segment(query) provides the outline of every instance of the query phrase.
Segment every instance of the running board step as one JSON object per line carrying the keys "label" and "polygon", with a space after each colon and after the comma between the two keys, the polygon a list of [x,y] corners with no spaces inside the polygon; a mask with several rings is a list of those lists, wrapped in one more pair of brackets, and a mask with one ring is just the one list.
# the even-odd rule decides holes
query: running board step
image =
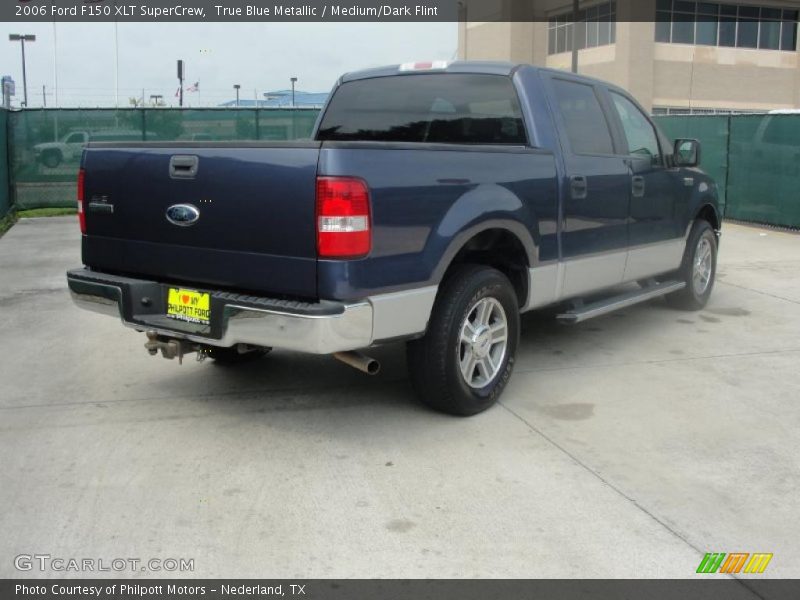
{"label": "running board step", "polygon": [[683,289],[687,283],[676,281],[668,281],[652,284],[635,291],[590,303],[577,305],[569,311],[556,316],[560,321],[573,324],[603,315]]}

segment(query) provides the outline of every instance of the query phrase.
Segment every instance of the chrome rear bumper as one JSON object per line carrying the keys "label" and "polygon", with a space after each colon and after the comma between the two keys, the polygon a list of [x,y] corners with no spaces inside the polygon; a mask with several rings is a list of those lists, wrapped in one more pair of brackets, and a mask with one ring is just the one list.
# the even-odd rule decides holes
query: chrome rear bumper
{"label": "chrome rear bumper", "polygon": [[167,337],[187,340],[206,345],[228,347],[238,344],[281,348],[316,354],[327,354],[369,347],[373,342],[373,304],[369,301],[350,303],[329,302],[307,303],[238,295],[207,290],[211,294],[212,310],[212,323],[208,325],[191,324],[166,318],[163,313],[163,294],[167,286],[154,282],[92,272],[86,269],[75,269],[66,274],[73,301],[78,307],[91,311],[120,318],[124,325],[142,331],[154,331]]}

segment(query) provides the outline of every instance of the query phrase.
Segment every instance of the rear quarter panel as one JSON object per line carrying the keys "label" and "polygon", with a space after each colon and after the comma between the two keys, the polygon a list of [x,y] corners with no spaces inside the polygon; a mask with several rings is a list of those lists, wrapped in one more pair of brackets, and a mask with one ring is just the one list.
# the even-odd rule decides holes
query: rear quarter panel
{"label": "rear quarter panel", "polygon": [[319,261],[318,286],[321,297],[348,300],[371,295],[438,284],[453,257],[470,238],[485,229],[500,228],[514,232],[527,250],[529,266],[558,259],[556,227],[558,211],[554,156],[549,152],[519,147],[478,147],[346,142],[326,142],[320,154],[319,175],[361,177],[368,184],[371,196],[373,232],[373,246],[369,257],[355,261]]}

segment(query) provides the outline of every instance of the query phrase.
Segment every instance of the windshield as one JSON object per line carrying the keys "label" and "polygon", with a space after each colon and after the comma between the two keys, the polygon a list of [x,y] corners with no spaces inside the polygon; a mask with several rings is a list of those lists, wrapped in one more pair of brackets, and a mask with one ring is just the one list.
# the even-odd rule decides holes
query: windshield
{"label": "windshield", "polygon": [[317,136],[320,141],[359,141],[414,142],[468,144],[502,144],[525,145],[526,137],[520,107],[511,79],[505,76],[476,74],[439,74],[433,74],[381,77],[344,83],[336,90],[324,115]]}

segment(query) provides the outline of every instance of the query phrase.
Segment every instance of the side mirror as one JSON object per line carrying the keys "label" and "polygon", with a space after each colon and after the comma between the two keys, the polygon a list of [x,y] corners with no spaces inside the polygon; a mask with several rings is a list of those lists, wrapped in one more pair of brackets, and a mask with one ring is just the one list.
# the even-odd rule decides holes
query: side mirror
{"label": "side mirror", "polygon": [[695,167],[699,165],[701,156],[701,149],[700,142],[695,139],[676,139],[674,145],[673,159],[676,166],[685,167]]}

